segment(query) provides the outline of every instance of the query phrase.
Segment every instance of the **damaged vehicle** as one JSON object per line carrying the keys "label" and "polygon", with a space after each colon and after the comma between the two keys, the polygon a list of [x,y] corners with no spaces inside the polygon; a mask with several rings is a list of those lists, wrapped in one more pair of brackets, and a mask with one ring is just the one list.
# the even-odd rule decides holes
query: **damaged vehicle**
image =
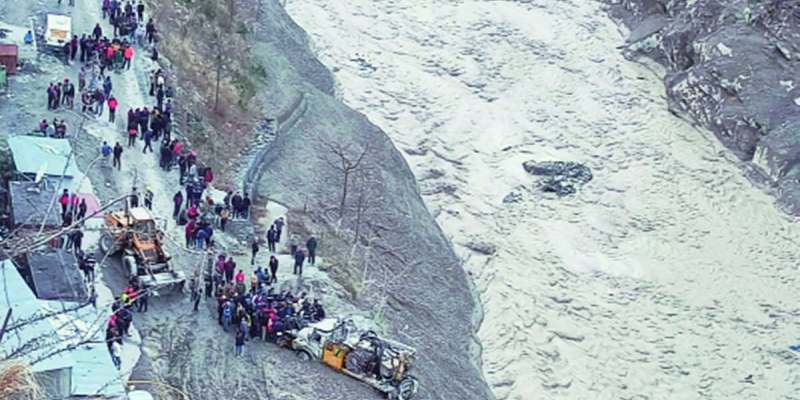
{"label": "damaged vehicle", "polygon": [[404,344],[380,337],[373,331],[359,329],[351,319],[326,319],[317,323],[311,324],[290,334],[290,342],[285,344],[298,353],[298,357],[308,360],[317,360],[339,372],[365,383],[385,394],[389,400],[411,400],[420,388],[417,379],[410,374],[416,350]]}

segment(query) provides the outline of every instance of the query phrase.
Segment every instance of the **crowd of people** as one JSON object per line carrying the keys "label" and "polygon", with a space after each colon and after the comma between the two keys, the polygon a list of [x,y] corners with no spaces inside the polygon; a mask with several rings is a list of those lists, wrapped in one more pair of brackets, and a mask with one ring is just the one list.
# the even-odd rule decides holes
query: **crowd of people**
{"label": "crowd of people", "polygon": [[[214,170],[198,162],[197,153],[172,134],[173,91],[167,84],[168,78],[165,72],[157,69],[151,72],[149,77],[151,105],[129,106],[123,135],[127,137],[127,150],[118,140],[114,145],[104,140],[99,153],[107,164],[110,158],[116,171],[122,169],[122,153],[143,143],[142,153],[155,153],[164,172],[178,168],[178,185],[183,188],[173,195],[173,219],[184,228],[187,248],[213,254],[215,250],[214,230],[219,229],[224,232],[230,220],[249,219],[252,203],[247,193],[228,191],[222,201],[216,201],[206,192],[214,177]],[[278,248],[285,226],[283,217],[274,220],[265,236],[270,254],[263,266],[258,265],[261,239],[252,240],[250,264],[254,266],[254,273],[246,274],[229,255],[220,254],[210,270],[195,273],[190,282],[192,305],[196,312],[203,297],[216,299],[218,323],[226,330],[235,330],[235,353],[241,355],[245,340],[257,338],[273,342],[280,332],[296,329],[325,318],[325,311],[321,303],[303,293],[293,293],[286,289],[278,289]],[[122,106],[115,95],[111,72],[130,69],[136,52],[135,47],[157,43],[156,29],[152,18],[145,24],[144,4],[114,0],[102,0],[103,18],[107,18],[113,27],[112,39],[105,36],[99,22],[90,33],[75,37],[64,46],[64,60],[68,64],[78,59],[81,64],[77,79],[83,113],[101,118],[106,105],[109,111],[108,121],[115,125],[117,109]],[[130,330],[136,312],[148,312],[148,293],[134,276],[120,295],[116,297],[106,324],[106,342],[114,364],[121,368],[121,347]],[[296,234],[289,239],[289,248],[294,265],[293,274],[302,275],[305,260],[314,265],[318,240],[311,235],[302,246]],[[79,267],[89,282],[94,282],[97,259],[92,252],[84,252],[82,248],[82,232],[78,229],[70,232],[67,245],[75,252]],[[75,86],[69,79],[48,86],[48,110],[74,109]],[[85,200],[76,201],[76,194],[65,191],[59,198],[65,227],[86,215]],[[49,136],[64,137],[67,129],[64,122],[53,121],[52,125],[43,120],[38,130]],[[144,206],[152,209],[154,193],[148,187],[144,193]],[[139,194],[135,187],[128,203],[132,207],[139,206]],[[158,59],[156,46],[151,46],[153,59]],[[160,144],[160,148],[154,151],[153,144]]]}
{"label": "crowd of people", "polygon": [[[270,271],[266,272],[259,266],[248,279],[240,268],[236,274],[232,274],[236,268],[235,261],[220,254],[210,279],[206,278],[206,292],[208,296],[214,295],[217,301],[217,321],[226,332],[233,328],[236,333],[235,346],[237,355],[242,354],[242,347],[246,338],[257,339],[274,342],[280,333],[301,328],[311,323],[325,319],[325,311],[323,305],[316,299],[309,298],[305,292],[296,295],[286,288],[276,292],[275,287],[277,280],[277,259],[273,254],[270,258]],[[195,274],[191,286],[195,312],[199,303],[200,293],[200,276]]]}
{"label": "crowd of people", "polygon": [[47,90],[48,102],[48,110],[56,110],[62,107],[68,109],[72,109],[74,105],[75,89],[74,84],[66,77],[63,82],[50,83]]}
{"label": "crowd of people", "polygon": [[147,312],[148,308],[148,292],[139,286],[134,278],[125,288],[120,296],[116,297],[111,306],[111,314],[106,324],[105,339],[109,352],[117,369],[121,369],[121,347],[124,343],[124,338],[130,336],[130,328],[133,321],[133,315],[134,309],[138,312]]}
{"label": "crowd of people", "polygon": [[46,119],[42,119],[37,128],[37,132],[41,134],[46,137],[64,139],[67,135],[67,125],[64,119],[59,120],[54,117],[52,123],[48,123]]}

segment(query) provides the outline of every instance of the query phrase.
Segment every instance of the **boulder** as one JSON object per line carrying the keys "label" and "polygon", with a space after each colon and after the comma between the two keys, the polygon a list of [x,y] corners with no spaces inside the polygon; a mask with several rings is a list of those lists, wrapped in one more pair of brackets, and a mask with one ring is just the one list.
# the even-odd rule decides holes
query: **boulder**
{"label": "boulder", "polygon": [[542,191],[555,193],[560,196],[564,196],[573,194],[582,186],[592,180],[593,176],[591,170],[586,166],[576,162],[554,161],[549,161],[539,162],[530,160],[523,163],[523,168],[531,175],[546,177],[539,182],[539,187]]}

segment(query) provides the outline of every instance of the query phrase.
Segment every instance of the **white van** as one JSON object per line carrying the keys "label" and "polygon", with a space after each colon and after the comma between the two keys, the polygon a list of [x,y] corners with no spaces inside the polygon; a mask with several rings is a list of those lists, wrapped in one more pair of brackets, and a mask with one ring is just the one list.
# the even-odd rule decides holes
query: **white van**
{"label": "white van", "polygon": [[69,42],[72,38],[71,27],[71,17],[59,14],[48,14],[46,20],[46,30],[44,34],[44,44],[48,47],[63,47],[65,43]]}

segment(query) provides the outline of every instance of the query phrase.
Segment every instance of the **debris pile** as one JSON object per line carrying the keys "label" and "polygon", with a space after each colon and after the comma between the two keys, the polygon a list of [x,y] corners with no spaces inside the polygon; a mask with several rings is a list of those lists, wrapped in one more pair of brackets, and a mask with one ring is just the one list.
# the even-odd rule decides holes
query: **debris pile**
{"label": "debris pile", "polygon": [[590,168],[580,163],[568,161],[549,161],[539,162],[530,160],[523,163],[523,167],[529,174],[537,176],[542,176],[546,177],[539,182],[539,187],[542,191],[555,193],[559,196],[565,196],[576,193],[577,189],[592,180],[593,176]]}

